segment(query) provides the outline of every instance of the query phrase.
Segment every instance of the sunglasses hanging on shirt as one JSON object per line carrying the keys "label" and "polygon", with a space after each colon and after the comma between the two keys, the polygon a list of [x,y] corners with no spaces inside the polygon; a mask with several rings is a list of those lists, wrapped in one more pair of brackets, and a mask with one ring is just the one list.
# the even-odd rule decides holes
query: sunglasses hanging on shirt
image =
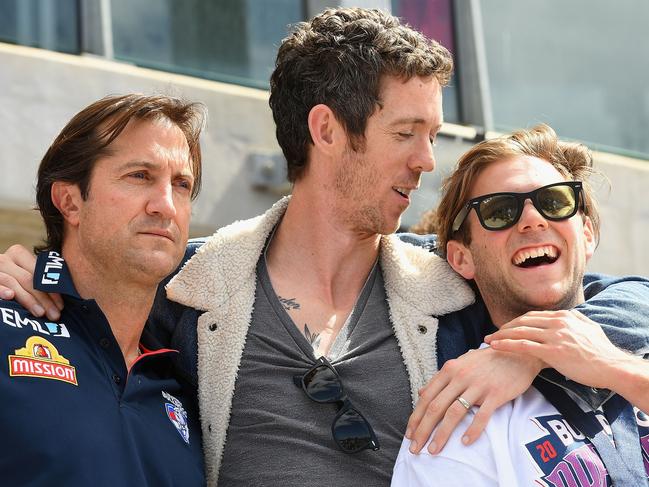
{"label": "sunglasses hanging on shirt", "polygon": [[379,450],[379,443],[371,426],[365,418],[352,404],[344,392],[342,381],[331,363],[324,357],[320,357],[312,368],[303,375],[298,375],[293,378],[296,386],[301,387],[309,399],[319,403],[337,403],[338,411],[333,420],[331,428],[333,439],[341,450],[346,453],[355,453],[366,449]]}

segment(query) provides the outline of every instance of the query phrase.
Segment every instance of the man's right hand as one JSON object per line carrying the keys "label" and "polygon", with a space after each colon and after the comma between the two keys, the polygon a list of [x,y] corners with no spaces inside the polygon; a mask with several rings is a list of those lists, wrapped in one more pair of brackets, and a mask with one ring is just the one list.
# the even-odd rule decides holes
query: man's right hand
{"label": "man's right hand", "polygon": [[8,300],[13,299],[30,311],[33,316],[40,317],[46,315],[48,319],[55,321],[60,318],[60,312],[63,308],[63,301],[60,295],[54,293],[50,294],[35,290],[33,286],[33,277],[36,259],[32,253],[21,245],[13,245],[7,249],[5,253],[0,255],[0,298]]}

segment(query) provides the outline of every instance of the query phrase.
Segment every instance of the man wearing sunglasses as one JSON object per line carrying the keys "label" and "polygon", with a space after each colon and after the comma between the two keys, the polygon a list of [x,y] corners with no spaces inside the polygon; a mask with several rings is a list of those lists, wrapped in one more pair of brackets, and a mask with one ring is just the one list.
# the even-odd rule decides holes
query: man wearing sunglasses
{"label": "man wearing sunglasses", "polygon": [[[469,447],[462,445],[461,433],[453,433],[445,449],[435,457],[426,451],[418,456],[411,454],[405,440],[395,468],[393,486],[484,486],[537,485],[572,486],[594,485],[645,486],[649,468],[649,417],[641,411],[649,411],[649,368],[644,360],[614,347],[598,325],[577,312],[569,327],[559,321],[571,309],[584,303],[583,274],[599,237],[599,215],[587,181],[592,163],[590,152],[582,145],[558,141],[552,129],[544,125],[481,143],[464,155],[443,187],[443,194],[437,212],[439,236],[449,263],[464,278],[474,282],[498,331],[485,339],[499,350],[534,355],[556,370],[547,369],[522,396],[496,410],[482,437]],[[569,378],[595,388],[588,402],[568,394]],[[470,401],[460,395],[456,401],[469,410]],[[611,307],[625,304],[611,301]]]}

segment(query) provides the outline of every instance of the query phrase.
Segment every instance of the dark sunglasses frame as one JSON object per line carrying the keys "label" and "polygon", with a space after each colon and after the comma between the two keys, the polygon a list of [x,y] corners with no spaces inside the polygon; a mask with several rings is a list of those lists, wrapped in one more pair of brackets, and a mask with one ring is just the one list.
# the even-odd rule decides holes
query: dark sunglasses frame
{"label": "dark sunglasses frame", "polygon": [[[582,205],[580,196],[583,190],[583,184],[579,181],[566,181],[543,186],[527,193],[506,192],[494,193],[480,196],[469,200],[456,217],[453,222],[452,229],[452,233],[457,232],[465,221],[471,209],[475,209],[478,218],[483,228],[492,231],[497,231],[509,228],[516,224],[519,220],[522,214],[526,200],[530,199],[538,212],[546,219],[552,221],[561,221],[572,217],[578,212]],[[554,217],[546,213],[538,200],[539,193],[550,188],[559,186],[571,187],[575,201],[573,210],[568,214],[558,217]],[[498,196],[504,196],[513,197],[516,203],[516,213],[510,222],[498,227],[489,226],[485,221],[480,209],[480,205],[486,200]]]}
{"label": "dark sunglasses frame", "polygon": [[[338,411],[332,422],[332,436],[338,447],[345,453],[355,453],[368,449],[375,451],[380,449],[378,440],[369,422],[352,404],[346,395],[339,375],[333,366],[323,355],[316,362],[305,374],[293,376],[293,380],[296,386],[301,387],[309,399],[319,403],[337,403]],[[348,419],[353,418],[355,423],[361,422],[364,431],[365,441],[358,445],[351,446],[348,439],[343,437],[341,420]],[[324,389],[324,394],[320,390],[317,395],[310,389],[310,385],[315,381],[318,374],[322,377],[325,370],[331,373],[324,379],[318,379],[330,381],[330,387]]]}

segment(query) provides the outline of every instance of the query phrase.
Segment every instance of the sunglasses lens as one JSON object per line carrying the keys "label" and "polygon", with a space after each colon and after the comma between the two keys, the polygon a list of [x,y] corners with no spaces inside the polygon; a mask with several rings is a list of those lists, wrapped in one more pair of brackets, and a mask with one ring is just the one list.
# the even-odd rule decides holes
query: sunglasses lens
{"label": "sunglasses lens", "polygon": [[501,229],[511,225],[516,219],[518,211],[518,204],[517,200],[514,196],[506,195],[496,195],[482,200],[479,205],[479,213],[485,226],[490,230]]}
{"label": "sunglasses lens", "polygon": [[340,448],[347,453],[353,453],[368,448],[374,450],[378,450],[379,446],[372,434],[369,426],[365,419],[353,408],[344,408],[337,416],[332,427],[333,437]]}
{"label": "sunglasses lens", "polygon": [[571,216],[575,213],[576,205],[576,199],[574,189],[566,185],[558,185],[540,190],[537,196],[538,209],[542,212],[545,217],[552,219],[563,219]]}
{"label": "sunglasses lens", "polygon": [[303,379],[304,384],[307,395],[313,400],[317,402],[334,402],[338,400],[342,397],[342,384],[332,369],[324,365],[322,365],[313,369],[306,374]]}

